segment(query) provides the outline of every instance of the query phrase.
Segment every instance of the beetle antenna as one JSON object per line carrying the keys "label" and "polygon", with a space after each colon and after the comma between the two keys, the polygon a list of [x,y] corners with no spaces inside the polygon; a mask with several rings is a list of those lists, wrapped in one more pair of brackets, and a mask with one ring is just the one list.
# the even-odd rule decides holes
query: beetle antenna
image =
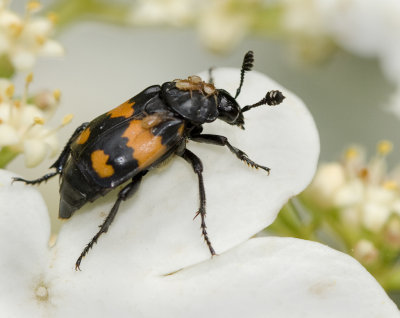
{"label": "beetle antenna", "polygon": [[254,58],[254,54],[253,51],[248,51],[245,55],[243,61],[241,70],[240,83],[238,88],[236,92],[235,99],[239,96],[243,84],[245,72],[247,71],[251,71],[251,70],[253,67]]}
{"label": "beetle antenna", "polygon": [[242,108],[242,113],[247,111],[253,108],[266,104],[270,106],[275,106],[281,103],[285,98],[285,96],[278,90],[273,90],[268,92],[267,92],[266,96],[261,100],[255,104],[246,106]]}

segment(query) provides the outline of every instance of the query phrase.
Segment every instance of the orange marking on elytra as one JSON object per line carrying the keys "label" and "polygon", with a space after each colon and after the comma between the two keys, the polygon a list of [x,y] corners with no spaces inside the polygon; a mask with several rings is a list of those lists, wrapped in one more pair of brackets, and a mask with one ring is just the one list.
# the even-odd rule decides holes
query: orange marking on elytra
{"label": "orange marking on elytra", "polygon": [[113,109],[107,113],[110,117],[111,118],[123,117],[128,118],[134,114],[134,110],[132,106],[136,103],[134,101],[130,103],[130,99],[119,106]]}
{"label": "orange marking on elytra", "polygon": [[112,176],[114,173],[114,169],[111,165],[107,164],[107,161],[109,157],[109,155],[105,154],[103,150],[95,150],[91,155],[92,166],[95,172],[102,178],[106,178]]}
{"label": "orange marking on elytra", "polygon": [[157,125],[162,122],[162,117],[156,114],[152,114],[147,116],[142,119],[142,127],[145,129],[149,129]]}
{"label": "orange marking on elytra", "polygon": [[77,144],[82,144],[86,143],[89,137],[91,132],[89,127],[88,127],[83,131],[81,132],[83,133],[81,133],[76,141]]}
{"label": "orange marking on elytra", "polygon": [[144,125],[143,124],[142,120],[132,120],[122,136],[128,138],[127,146],[133,149],[133,157],[138,163],[139,168],[144,168],[148,166],[163,155],[168,149],[162,144],[161,140],[162,140],[161,136],[156,136],[151,133],[151,130]]}

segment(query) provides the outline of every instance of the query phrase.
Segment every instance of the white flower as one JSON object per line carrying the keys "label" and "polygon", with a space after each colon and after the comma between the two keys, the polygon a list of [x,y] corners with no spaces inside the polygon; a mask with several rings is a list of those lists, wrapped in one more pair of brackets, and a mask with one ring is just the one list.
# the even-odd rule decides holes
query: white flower
{"label": "white flower", "polygon": [[223,0],[221,1],[208,2],[208,5],[204,6],[200,12],[197,26],[200,38],[207,47],[215,51],[223,51],[228,50],[237,45],[241,41],[248,31],[250,24],[251,18],[245,10],[233,10],[232,0]]}
{"label": "white flower", "polygon": [[194,16],[194,12],[196,11],[196,2],[185,0],[139,0],[132,9],[129,19],[132,24],[141,25],[148,25],[165,24],[175,26],[180,26],[184,25],[192,20]]}
{"label": "white flower", "polygon": [[53,30],[53,18],[42,18],[32,17],[32,13],[40,7],[39,3],[34,1],[29,2],[27,6],[25,17],[21,18],[6,7],[5,0],[0,0],[0,55],[6,55],[17,70],[28,70],[32,68],[36,60],[37,56],[62,56],[64,53],[62,46],[57,42],[51,39],[50,36]]}
{"label": "white flower", "polygon": [[[285,89],[258,73],[252,72],[247,75],[239,102],[244,105],[259,100],[267,90],[280,89],[286,97],[285,102],[275,108],[261,107],[246,114],[246,131],[217,122],[206,127],[207,132],[225,134],[234,145],[241,146],[254,160],[267,163],[272,169],[270,177],[262,171],[248,169],[223,147],[192,143],[187,146],[203,160],[208,206],[207,222],[209,235],[219,255],[211,258],[208,249],[200,237],[199,220],[192,220],[198,203],[197,180],[190,166],[178,157],[163,169],[149,172],[134,198],[123,203],[113,225],[84,260],[81,272],[75,272],[74,263],[81,250],[94,234],[115,199],[116,193],[85,207],[65,223],[54,246],[48,247],[50,229],[48,215],[43,201],[34,188],[20,184],[10,184],[12,174],[4,171],[0,173],[0,306],[1,317],[161,317],[266,317],[328,317],[398,317],[398,310],[374,279],[352,258],[316,243],[287,238],[249,238],[272,222],[282,205],[306,186],[315,171],[319,149],[318,135],[312,118],[300,100]],[[239,70],[226,69],[215,71],[215,82],[233,93],[238,84]]]}
{"label": "white flower", "polygon": [[358,147],[351,147],[346,152],[345,157],[341,163],[331,163],[320,166],[312,183],[306,192],[307,198],[325,208],[338,208],[341,216],[343,224],[355,226],[363,225],[366,229],[376,232],[380,231],[389,219],[391,215],[399,210],[400,194],[398,186],[398,180],[387,173],[385,156],[392,150],[392,144],[387,141],[383,141],[378,144],[377,155],[367,163],[362,149]]}
{"label": "white flower", "polygon": [[341,164],[337,163],[327,163],[319,165],[318,171],[309,187],[307,188],[306,193],[307,197],[313,200],[320,206],[325,208],[330,207],[333,203],[333,199],[336,195],[339,189],[341,189],[346,182],[345,170]]}
{"label": "white flower", "polygon": [[371,242],[367,240],[363,239],[358,242],[357,243],[354,248],[354,256],[363,263],[365,264],[369,264],[374,263],[377,259],[379,255],[379,252],[372,242]]}
{"label": "white flower", "polygon": [[15,153],[24,153],[26,166],[31,167],[35,166],[41,162],[49,151],[53,156],[59,151],[59,146],[56,134],[57,130],[68,123],[72,119],[72,115],[67,115],[64,119],[63,123],[57,129],[47,129],[44,125],[50,118],[55,108],[58,105],[59,93],[56,89],[53,94],[53,98],[48,98],[47,104],[43,103],[39,107],[34,104],[27,102],[27,90],[29,83],[32,79],[32,74],[28,75],[24,94],[21,100],[13,97],[14,87],[10,80],[0,79],[0,147],[6,147],[11,151]]}

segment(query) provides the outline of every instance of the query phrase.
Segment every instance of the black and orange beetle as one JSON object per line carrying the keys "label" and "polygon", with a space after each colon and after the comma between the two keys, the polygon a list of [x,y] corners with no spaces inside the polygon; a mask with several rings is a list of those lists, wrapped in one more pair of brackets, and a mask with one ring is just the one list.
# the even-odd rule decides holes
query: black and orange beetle
{"label": "black and orange beetle", "polygon": [[241,108],[235,100],[240,93],[246,71],[250,71],[253,66],[253,52],[249,51],[245,55],[242,66],[239,86],[234,97],[224,90],[215,88],[210,71],[210,79],[208,83],[203,81],[200,77],[194,76],[148,87],[140,93],[112,110],[77,128],[65,146],[60,156],[52,166],[56,171],[35,180],[27,180],[15,177],[13,181],[21,181],[27,184],[39,184],[57,175],[61,177],[59,217],[63,219],[70,218],[73,213],[88,202],[92,202],[128,180],[131,181],[119,191],[117,200],[97,233],[87,245],[76,262],[76,269],[80,269],[82,259],[97,241],[101,234],[106,232],[116,215],[121,202],[131,197],[138,188],[143,177],[148,171],[175,154],[190,163],[198,177],[200,202],[199,209],[196,215],[200,215],[202,234],[212,255],[216,255],[206,231],[205,217],[206,211],[206,199],[202,173],[203,169],[201,160],[192,152],[186,148],[187,140],[228,147],[237,158],[256,168],[260,168],[269,173],[269,168],[259,165],[253,161],[242,151],[231,145],[226,137],[218,135],[202,134],[202,125],[219,119],[244,129],[244,120],[243,113],[255,107],[266,104],[273,106],[281,103],[284,97],[280,91],[269,91],[261,101]]}

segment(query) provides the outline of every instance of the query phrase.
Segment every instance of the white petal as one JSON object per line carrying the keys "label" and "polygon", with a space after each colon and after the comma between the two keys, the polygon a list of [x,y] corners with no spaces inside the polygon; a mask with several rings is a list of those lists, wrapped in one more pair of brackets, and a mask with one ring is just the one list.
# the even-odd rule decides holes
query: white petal
{"label": "white petal", "polygon": [[32,69],[36,60],[36,56],[32,53],[27,51],[20,51],[10,56],[11,60],[14,67],[21,71],[28,70]]}
{"label": "white petal", "polygon": [[8,26],[13,25],[17,24],[17,25],[21,24],[22,21],[21,20],[17,15],[10,11],[6,10],[0,10],[0,27],[5,28],[10,27]]}
{"label": "white petal", "polygon": [[331,206],[335,197],[336,192],[345,184],[346,180],[345,172],[342,165],[338,163],[327,163],[319,166],[316,175],[313,180],[310,186],[306,189],[305,194],[309,197],[320,206],[326,208]]}
{"label": "white petal", "polygon": [[362,217],[364,226],[368,229],[372,231],[379,231],[389,218],[391,211],[390,206],[377,203],[373,202],[366,202],[363,207],[363,213]]}
{"label": "white petal", "polygon": [[38,191],[32,187],[28,187],[16,182],[11,185],[11,178],[17,175],[4,170],[0,170],[0,231],[1,235],[0,246],[0,317],[39,317],[41,309],[37,304],[41,303],[35,298],[35,289],[41,281],[46,281],[46,273],[48,258],[47,244],[50,231],[50,224],[46,207],[44,202]]}
{"label": "white petal", "polygon": [[43,141],[44,140],[36,139],[28,139],[24,141],[24,151],[25,165],[28,167],[33,167],[39,164],[44,158],[47,150],[46,145]]}
{"label": "white petal", "polygon": [[229,251],[197,265],[167,276],[163,276],[150,272],[139,276],[134,266],[126,271],[119,267],[125,260],[114,259],[114,264],[106,270],[99,271],[93,268],[77,273],[68,270],[62,275],[52,278],[57,282],[51,290],[53,297],[52,302],[58,305],[58,317],[72,317],[84,312],[86,317],[113,317],[117,316],[138,317],[232,317],[268,317],[272,318],[295,317],[319,318],[324,317],[363,318],[383,317],[388,318],[399,317],[398,309],[375,280],[359,263],[349,256],[317,243],[289,238],[268,238],[252,239]]}
{"label": "white petal", "polygon": [[[45,116],[44,112],[39,109],[39,108],[29,104],[23,107],[23,108],[19,110],[18,119],[19,125],[22,127],[27,127],[31,126],[34,121],[35,117],[44,118],[45,118]],[[43,126],[40,126],[36,125],[33,130],[34,132],[43,130]],[[30,132],[32,131],[31,129]]]}
{"label": "white petal", "polygon": [[[303,190],[315,172],[319,150],[318,135],[312,118],[302,102],[290,92],[260,73],[251,72],[247,74],[240,101],[244,105],[259,101],[268,90],[281,89],[287,98],[281,105],[274,107],[264,106],[246,113],[246,131],[222,122],[216,122],[205,126],[205,132],[226,135],[232,144],[244,150],[255,161],[273,168],[269,177],[266,172],[249,168],[232,154],[228,148],[190,142],[187,147],[198,155],[204,166],[204,179],[207,198],[207,229],[216,252],[220,253],[244,241],[272,223],[283,204],[291,197]],[[96,267],[103,271],[115,266],[139,269],[143,271],[156,271],[163,274],[210,258],[210,253],[201,236],[200,217],[192,220],[199,206],[198,182],[191,166],[180,158],[174,158],[166,167],[148,172],[139,189],[133,198],[121,204],[120,210],[108,232],[100,238],[99,242],[84,260],[83,267],[92,270]],[[111,195],[93,204],[88,204],[65,225],[60,233],[58,257],[63,258],[63,270],[73,269],[76,257],[95,234],[115,200],[116,191]],[[233,92],[238,85],[240,71],[235,69],[215,70],[216,84]]]}
{"label": "white petal", "polygon": [[0,124],[0,147],[2,146],[13,145],[18,143],[19,141],[19,137],[15,129],[11,126],[7,124],[3,123],[4,124]]}
{"label": "white petal", "polygon": [[10,42],[8,38],[4,34],[0,34],[0,55],[1,55],[7,52],[10,48]]}
{"label": "white petal", "polygon": [[337,205],[343,207],[348,206],[359,203],[360,202],[364,199],[364,185],[361,180],[356,179],[351,181],[350,181],[345,185],[339,189],[335,195],[334,202]]}
{"label": "white petal", "polygon": [[43,45],[41,48],[39,52],[41,55],[55,57],[63,56],[64,54],[64,49],[61,45],[61,44],[56,41],[52,40],[47,40]]}
{"label": "white petal", "polygon": [[59,142],[57,137],[55,133],[51,133],[53,134],[49,134],[44,140],[45,144],[49,147],[50,151],[50,156],[53,156],[59,153]]}
{"label": "white petal", "polygon": [[26,26],[24,31],[33,36],[42,36],[47,37],[49,33],[52,29],[52,24],[49,19],[40,18],[36,18],[28,23]]}

